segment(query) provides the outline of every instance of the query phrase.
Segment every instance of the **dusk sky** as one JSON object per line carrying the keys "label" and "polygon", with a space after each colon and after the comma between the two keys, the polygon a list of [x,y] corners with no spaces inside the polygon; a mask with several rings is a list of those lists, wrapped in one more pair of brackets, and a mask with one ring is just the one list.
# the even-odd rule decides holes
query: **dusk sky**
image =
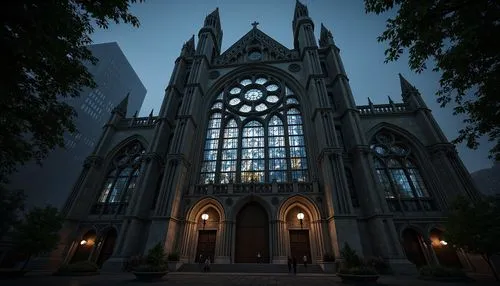
{"label": "dusk sky", "polygon": [[[194,34],[196,44],[199,29],[203,26],[204,17],[218,7],[223,31],[222,51],[226,50],[252,28],[251,23],[257,20],[259,29],[288,48],[293,48],[292,20],[296,0],[259,0],[247,1],[225,0],[145,0],[148,2],[133,5],[130,11],[140,19],[141,26],[136,28],[123,24],[110,26],[108,30],[97,30],[92,36],[94,43],[117,42],[132,66],[147,89],[147,94],[139,114],[146,117],[153,108],[155,116],[160,109],[165,89],[173,69],[175,60],[179,55],[183,44]],[[398,62],[384,64],[384,51],[387,44],[377,42],[376,38],[384,31],[387,15],[365,15],[363,0],[301,0],[303,4],[308,5],[309,15],[315,23],[315,33],[318,40],[321,22],[332,31],[336,45],[340,48],[342,58],[357,105],[366,105],[368,96],[374,104],[388,103],[388,95],[396,102],[402,102],[398,74],[399,72],[411,83],[417,87],[449,140],[454,139],[461,127],[461,119],[452,115],[451,108],[442,109],[436,102],[434,94],[438,88],[439,74],[428,70],[418,75],[409,70],[406,57],[402,57]],[[489,145],[486,140],[482,140],[482,145],[478,151],[470,151],[464,145],[458,146],[459,153],[467,168],[471,172],[492,166],[491,160],[487,158]]]}

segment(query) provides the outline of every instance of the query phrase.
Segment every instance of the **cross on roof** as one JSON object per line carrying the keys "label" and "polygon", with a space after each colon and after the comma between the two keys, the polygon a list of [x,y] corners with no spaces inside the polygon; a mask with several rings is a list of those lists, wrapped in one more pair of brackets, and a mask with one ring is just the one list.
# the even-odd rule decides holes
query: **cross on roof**
{"label": "cross on roof", "polygon": [[257,28],[257,25],[260,23],[255,21],[252,23],[250,24],[254,27],[252,28]]}

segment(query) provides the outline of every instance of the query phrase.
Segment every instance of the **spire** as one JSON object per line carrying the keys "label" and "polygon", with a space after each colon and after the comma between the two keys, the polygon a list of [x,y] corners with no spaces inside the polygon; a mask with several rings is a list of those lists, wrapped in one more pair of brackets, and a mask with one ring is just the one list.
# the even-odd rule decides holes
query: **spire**
{"label": "spire", "polygon": [[308,17],[308,11],[307,7],[298,0],[296,2],[295,10],[294,15],[295,20],[297,18],[304,17]]}
{"label": "spire", "polygon": [[154,109],[152,109],[149,115],[150,119],[153,115],[153,113]]}
{"label": "spire", "polygon": [[122,116],[126,116],[128,106],[128,102],[130,93],[130,91],[129,91],[126,96],[113,110],[113,112],[116,112],[122,115]]}
{"label": "spire", "polygon": [[399,73],[399,76],[402,94],[403,102],[407,104],[408,107],[412,109],[421,108],[427,108],[426,104],[425,103],[418,90],[412,85]]}
{"label": "spire", "polygon": [[368,103],[369,105],[373,105],[373,104],[370,98],[368,96]]}
{"label": "spire", "polygon": [[185,43],[184,44],[181,52],[181,56],[187,56],[194,55],[195,49],[194,35],[192,35],[192,37]]}
{"label": "spire", "polygon": [[401,90],[403,94],[407,94],[407,93],[416,91],[416,88],[413,86],[399,73],[400,84],[401,86]]}
{"label": "spire", "polygon": [[205,27],[210,26],[216,28],[220,30],[220,19],[218,7],[214,10],[214,11],[207,16],[206,16],[204,24]]}
{"label": "spire", "polygon": [[319,43],[321,47],[324,47],[330,45],[334,45],[333,37],[331,31],[329,30],[321,23],[321,27],[320,38]]}
{"label": "spire", "polygon": [[392,97],[388,96],[389,104],[392,104],[390,105],[394,104],[394,101],[390,98]]}

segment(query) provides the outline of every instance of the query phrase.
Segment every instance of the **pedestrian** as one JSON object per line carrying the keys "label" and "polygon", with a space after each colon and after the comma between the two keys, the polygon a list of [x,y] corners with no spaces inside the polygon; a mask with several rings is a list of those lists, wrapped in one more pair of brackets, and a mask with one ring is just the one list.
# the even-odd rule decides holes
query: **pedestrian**
{"label": "pedestrian", "polygon": [[209,272],[210,270],[210,260],[208,256],[205,261],[205,265],[204,272]]}
{"label": "pedestrian", "polygon": [[259,251],[257,254],[257,257],[258,263],[261,263],[261,255]]}
{"label": "pedestrian", "polygon": [[292,260],[288,255],[288,272],[291,273],[292,264]]}
{"label": "pedestrian", "polygon": [[293,266],[294,274],[298,273],[297,272],[297,260],[295,256],[293,258],[292,264],[293,262]]}
{"label": "pedestrian", "polygon": [[303,257],[303,263],[306,270],[307,270],[307,257],[305,254]]}

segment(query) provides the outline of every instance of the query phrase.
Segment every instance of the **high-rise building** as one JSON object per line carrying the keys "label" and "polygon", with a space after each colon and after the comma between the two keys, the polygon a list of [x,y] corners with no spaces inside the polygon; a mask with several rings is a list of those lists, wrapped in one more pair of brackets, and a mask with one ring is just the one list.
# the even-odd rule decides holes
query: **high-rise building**
{"label": "high-rise building", "polygon": [[383,257],[396,272],[410,272],[427,263],[460,264],[462,258],[443,239],[445,212],[451,200],[459,194],[475,200],[478,194],[453,145],[449,143],[416,88],[399,75],[403,102],[396,103],[391,98],[387,104],[356,105],[339,52],[330,31],[322,25],[319,42],[314,36],[314,25],[306,6],[297,1],[293,18],[294,48],[288,49],[260,30],[257,23],[240,39],[225,51],[221,51],[222,32],[218,9],[207,16],[195,42],[194,36],[185,43],[177,59],[158,117],[126,118],[123,106],[115,111],[64,208],[67,220],[60,247],[53,257],[66,262],[91,259],[107,269],[120,269],[124,260],[144,253],[158,243],[164,245],[168,253],[177,252],[182,263],[196,263],[200,255],[218,264],[258,262],[286,265],[287,257],[306,258],[311,264],[322,264],[324,256],[340,258],[340,249],[347,243],[361,255]]}
{"label": "high-rise building", "polygon": [[99,61],[96,65],[84,63],[93,77],[98,86],[94,89],[86,88],[82,90],[79,97],[63,99],[73,107],[78,114],[74,121],[78,132],[77,134],[65,134],[66,149],[55,149],[43,162],[43,167],[31,162],[20,168],[18,173],[14,174],[11,179],[10,187],[23,189],[27,196],[26,207],[39,206],[51,204],[59,208],[63,205],[82,170],[83,162],[95,147],[102,133],[103,127],[110,118],[112,109],[117,105],[128,95],[128,107],[127,114],[131,115],[140,109],[146,94],[146,89],[116,42],[91,45],[88,47],[92,53]]}

